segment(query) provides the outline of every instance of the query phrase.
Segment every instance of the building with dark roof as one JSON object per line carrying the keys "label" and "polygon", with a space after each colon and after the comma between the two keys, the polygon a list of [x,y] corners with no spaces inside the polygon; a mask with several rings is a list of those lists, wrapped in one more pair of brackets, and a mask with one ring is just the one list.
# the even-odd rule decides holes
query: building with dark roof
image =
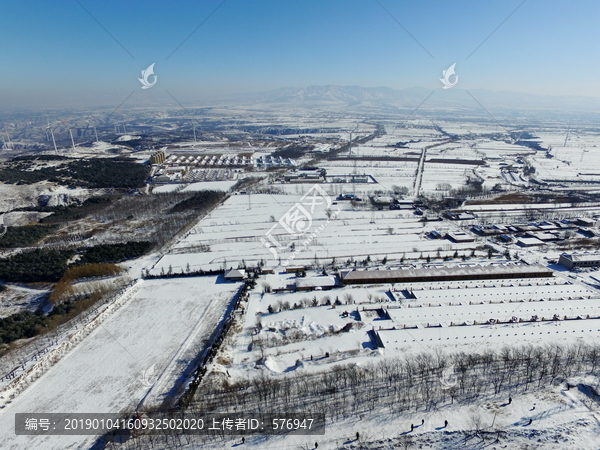
{"label": "building with dark roof", "polygon": [[343,284],[369,284],[447,281],[524,278],[553,277],[553,271],[541,265],[502,265],[500,266],[482,266],[424,269],[380,270],[363,270],[341,271],[339,278]]}

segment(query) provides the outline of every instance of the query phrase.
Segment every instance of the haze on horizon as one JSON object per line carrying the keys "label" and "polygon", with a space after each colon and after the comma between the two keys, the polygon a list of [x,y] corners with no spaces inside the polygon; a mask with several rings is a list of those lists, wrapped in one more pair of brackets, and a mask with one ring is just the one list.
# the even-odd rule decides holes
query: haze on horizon
{"label": "haze on horizon", "polygon": [[[210,98],[247,92],[260,92],[292,86],[327,85],[403,88],[418,86],[430,89],[440,88],[442,72],[455,62],[460,89],[506,91],[557,96],[600,97],[597,78],[600,62],[595,56],[600,40],[596,19],[600,14],[600,3],[586,0],[574,4],[563,0],[515,0],[486,2],[466,1],[395,2],[388,0],[334,0],[323,2],[308,0],[296,2],[223,0],[187,1],[171,5],[155,1],[133,1],[126,4],[117,1],[61,0],[51,3],[34,0],[26,3],[5,3],[2,7],[4,44],[0,48],[0,109],[67,107],[117,106],[135,92],[131,102],[172,101],[166,91],[181,99]],[[156,86],[143,91],[138,80],[142,71],[155,62]]]}

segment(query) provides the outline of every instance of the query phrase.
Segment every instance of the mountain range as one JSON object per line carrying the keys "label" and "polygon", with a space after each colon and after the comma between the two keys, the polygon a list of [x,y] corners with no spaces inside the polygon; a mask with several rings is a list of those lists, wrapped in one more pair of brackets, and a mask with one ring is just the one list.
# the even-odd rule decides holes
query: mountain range
{"label": "mountain range", "polygon": [[595,116],[600,113],[600,98],[594,97],[540,95],[506,91],[495,91],[479,89],[467,90],[456,88],[431,90],[420,87],[415,87],[398,90],[386,87],[372,87],[321,85],[302,88],[290,87],[250,94],[242,94],[221,99],[222,101],[268,107],[291,107],[324,108],[338,106],[362,109],[379,109],[383,111],[410,112],[417,108],[422,113],[458,111],[466,113],[498,114],[514,116],[523,113],[539,113],[558,116],[571,115],[588,115]]}

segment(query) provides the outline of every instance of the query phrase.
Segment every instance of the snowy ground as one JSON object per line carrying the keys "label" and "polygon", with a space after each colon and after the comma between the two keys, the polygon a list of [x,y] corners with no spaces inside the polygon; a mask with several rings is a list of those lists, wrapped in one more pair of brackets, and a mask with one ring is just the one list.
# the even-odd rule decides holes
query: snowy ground
{"label": "snowy ground", "polygon": [[[550,282],[524,280],[353,286],[326,291],[263,294],[261,284],[264,280],[275,288],[296,281],[293,274],[263,276],[249,298],[242,331],[230,338],[211,367],[236,379],[262,373],[279,378],[290,372],[317,372],[348,363],[361,364],[415,352],[476,351],[508,344],[595,341],[600,337],[600,304],[596,281],[587,275],[557,276]],[[143,281],[140,290],[52,368],[0,411],[0,448],[77,448],[86,438],[57,437],[37,440],[13,436],[13,412],[105,412],[160,403],[220,318],[239,284],[218,284],[215,277]],[[283,229],[278,221],[297,205],[312,184],[275,186],[284,194],[257,194],[232,196],[162,255],[153,255],[130,262],[135,277],[143,266],[152,272],[226,268],[266,260],[268,268],[292,257],[295,245],[299,250],[291,265],[343,263],[348,259],[379,261],[384,258],[399,267],[401,258],[452,256],[455,251],[465,255],[489,241],[478,237],[474,243],[459,244],[427,237],[432,230],[443,233],[465,229],[476,222],[423,222],[410,211],[372,211],[368,205],[354,207],[348,202],[339,202],[330,209],[338,211],[331,221],[321,207],[310,213],[311,230],[320,230],[305,247],[302,238]],[[378,413],[331,426],[324,437],[248,437],[243,448],[270,449],[312,448],[316,439],[320,449],[359,448],[354,432],[358,430],[370,449],[399,448],[401,436],[409,436],[424,448],[598,448],[600,415],[583,391],[558,385],[550,389],[518,394],[510,406],[504,405],[505,399],[491,398],[479,405],[443,406],[437,411],[389,416]],[[498,126],[463,122],[437,122],[442,131],[469,139],[429,148],[420,186],[427,193],[445,194],[438,185],[445,182],[453,188],[464,186],[467,178],[480,177],[488,188],[498,183],[515,188],[529,183],[519,174],[523,157],[536,168],[536,177],[549,180],[570,179],[576,184],[599,176],[595,134],[573,130],[567,144],[564,135],[553,130],[539,135],[542,142],[553,146],[552,157],[526,147],[474,136],[474,133],[498,134]],[[349,192],[365,197],[377,190],[387,191],[396,185],[414,189],[418,158],[423,148],[449,139],[428,120],[412,120],[408,126],[385,125],[388,134],[352,148],[352,156],[411,158],[407,161],[373,161],[331,160],[318,163],[328,171],[328,176],[356,174],[373,176],[378,183],[320,185],[331,196]],[[351,118],[316,121],[312,118],[280,117],[277,126],[298,128],[323,126],[313,137],[349,139],[347,131],[357,126]],[[484,444],[470,434],[470,414],[478,412],[490,430],[499,429],[509,433],[494,444]],[[475,205],[468,207],[483,218],[521,214],[533,204]],[[27,198],[30,205],[48,188],[40,184],[32,187],[0,186],[7,207],[14,198]],[[153,192],[192,191],[199,189],[229,189],[235,180],[159,186]],[[226,148],[224,144],[203,143],[204,151],[229,153],[254,152],[265,155],[276,148],[257,149],[249,143]],[[591,214],[590,205],[566,208],[567,204],[534,205],[568,213]],[[53,204],[62,202],[65,195],[87,197],[87,191],[59,189],[53,192]],[[486,166],[432,162],[432,158],[486,160]],[[541,258],[541,250],[519,250],[524,259],[531,262]],[[280,243],[275,254],[263,245],[268,232]],[[483,325],[490,319],[506,320],[515,316],[525,321],[513,324]],[[354,139],[373,133],[374,125],[362,124]],[[283,302],[303,307],[279,311]],[[109,145],[103,143],[88,151],[108,150]],[[239,439],[223,442],[228,447],[237,447]],[[377,349],[375,334],[385,346]],[[516,166],[513,173],[504,169],[508,164]],[[580,380],[594,386],[598,379]],[[535,314],[545,321],[529,321]],[[457,259],[439,264],[461,264]],[[411,423],[418,425],[413,433],[409,433]],[[451,420],[448,428],[442,428],[445,419]],[[556,313],[561,321],[548,321]],[[301,135],[285,135],[290,140]]]}
{"label": "snowy ground", "polygon": [[[186,271],[188,263],[191,270],[235,267],[243,261],[247,264],[256,264],[261,258],[269,265],[278,265],[278,259],[287,260],[298,250],[298,254],[293,258],[293,264],[312,264],[316,258],[329,264],[334,257],[339,262],[351,258],[362,260],[369,256],[373,261],[387,256],[388,260],[404,258],[417,258],[423,253],[436,257],[439,249],[441,256],[451,255],[456,251],[470,253],[479,243],[452,243],[447,240],[429,239],[428,234],[435,229],[446,232],[456,228],[457,224],[446,222],[420,222],[420,217],[414,215],[412,210],[400,211],[385,210],[372,212],[366,208],[353,210],[349,202],[338,202],[330,207],[334,211],[342,211],[329,223],[323,205],[315,209],[307,236],[315,230],[321,231],[304,247],[305,237],[291,235],[277,222],[302,199],[300,194],[280,195],[259,194],[248,196],[244,195],[232,196],[220,207],[201,220],[198,225],[152,268],[151,273],[168,272],[170,267],[174,272]],[[260,239],[267,239],[267,233],[274,227],[272,234],[281,247],[277,249],[277,260]]]}
{"label": "snowy ground", "polygon": [[147,406],[160,403],[191,360],[202,350],[203,342],[217,324],[240,283],[219,283],[217,277],[196,277],[192,278],[144,281],[138,293],[118,309],[62,359],[0,412],[0,447],[4,449],[55,449],[80,448],[91,443],[93,436],[59,436],[37,437],[14,435],[14,414],[18,412],[93,412],[97,413],[108,412],[116,413],[127,409],[132,410],[143,404]]}
{"label": "snowy ground", "polygon": [[46,290],[20,286],[14,284],[6,285],[6,290],[0,294],[0,317],[5,317],[25,310],[33,312],[39,307],[44,298],[48,295],[50,291]]}
{"label": "snowy ground", "polygon": [[[40,182],[28,185],[21,185],[0,183],[0,213],[23,207],[38,207],[38,199],[45,195],[44,201],[48,200],[48,206],[62,205],[71,203],[75,199],[82,202],[91,196],[101,194],[103,190],[94,189],[74,188],[72,189],[65,186],[57,186],[52,183],[46,182]],[[19,223],[17,218],[20,213],[12,213],[6,217],[9,217],[15,214],[15,224]]]}
{"label": "snowy ground", "polygon": [[[228,357],[234,364],[227,369],[234,375],[242,376],[262,368],[257,362],[266,356],[265,367],[274,374],[296,370],[314,372],[343,360],[364,363],[378,358],[399,356],[408,351],[420,352],[436,345],[447,351],[453,351],[492,347],[509,342],[520,343],[574,342],[581,339],[590,342],[600,337],[600,293],[584,285],[561,278],[418,283],[347,286],[327,291],[280,293],[263,293],[264,282],[274,290],[296,282],[294,274],[277,273],[265,276],[250,296],[244,331],[237,336],[237,343],[229,350]],[[513,324],[483,325],[491,318],[504,323],[513,317],[524,322]],[[377,345],[370,330],[379,335],[385,349],[376,350]],[[257,340],[263,340],[265,348],[249,350]],[[259,322],[262,330],[257,334],[252,333]],[[282,308],[284,302],[288,302],[289,311]],[[532,316],[538,316],[538,322],[531,322]],[[341,332],[343,326],[351,326],[349,330]],[[332,358],[322,359],[327,351]],[[556,315],[561,321],[550,321]],[[339,304],[327,306],[327,302]]]}
{"label": "snowy ground", "polygon": [[[263,373],[271,377],[282,377],[291,372],[312,373],[331,369],[340,364],[366,365],[384,358],[392,358],[414,353],[436,353],[436,347],[445,352],[480,351],[505,345],[594,342],[600,338],[600,303],[598,292],[582,284],[557,277],[543,280],[518,279],[462,282],[416,283],[410,287],[417,299],[403,298],[400,283],[391,294],[388,285],[349,286],[333,290],[278,294],[261,292],[261,281],[249,298],[244,328],[223,350],[221,362],[213,365],[212,370],[230,374],[233,380]],[[506,398],[490,397],[476,404],[446,405],[437,410],[390,415],[375,411],[361,416],[360,420],[348,420],[328,425],[325,436],[247,437],[243,448],[270,449],[313,449],[316,441],[319,449],[400,449],[407,438],[418,448],[471,449],[496,448],[561,448],[596,449],[600,433],[600,406],[592,401],[584,387],[567,390],[564,383],[548,389],[514,393],[512,405],[506,405]],[[300,305],[315,300],[321,305],[264,314],[270,305],[276,309],[285,301]],[[294,274],[269,274],[263,279],[274,287],[294,281]],[[476,325],[492,318],[506,320],[514,315],[526,321],[518,324]],[[485,443],[473,433],[473,416],[479,416],[487,435]],[[202,446],[207,449],[237,446],[240,438],[229,438],[218,444]],[[377,350],[369,334],[370,329],[379,334],[386,348]],[[598,379],[591,377],[568,380],[572,384],[596,385]],[[334,307],[321,304],[328,300],[340,300],[342,304]],[[528,322],[532,315],[546,318],[544,322]],[[560,322],[547,321],[554,314],[560,315]],[[339,331],[349,323],[353,324],[349,332]],[[448,326],[452,322],[466,322],[465,326]],[[442,327],[426,328],[433,323],[442,323]],[[499,442],[495,442],[497,430],[502,432]],[[260,321],[261,332],[252,332]],[[355,440],[357,430],[361,436],[361,443]],[[416,424],[414,432],[410,432],[410,423]],[[392,319],[383,318],[383,309]],[[444,428],[444,420],[449,420],[448,428]],[[401,329],[404,325],[416,328]]]}
{"label": "snowy ground", "polygon": [[[247,437],[244,445],[239,448],[284,450],[315,449],[315,441],[319,450],[358,449],[387,450],[408,448],[481,450],[486,449],[549,449],[556,450],[568,448],[591,450],[597,449],[600,436],[600,413],[597,407],[590,407],[592,403],[582,387],[598,382],[593,378],[579,378],[568,380],[575,388],[567,389],[564,383],[544,390],[536,390],[512,395],[513,401],[509,406],[505,397],[492,397],[474,404],[458,406],[447,404],[436,411],[408,412],[391,415],[378,413],[364,414],[359,420],[354,419],[327,425],[325,436],[255,436]],[[239,436],[201,447],[208,449],[218,449],[236,447],[240,442]],[[486,437],[485,442],[474,433],[473,420],[479,420]],[[356,432],[360,433],[360,441],[356,441]],[[410,431],[412,422],[415,426],[414,431]],[[450,422],[444,428],[444,420]],[[502,433],[496,442],[498,431]]]}
{"label": "snowy ground", "polygon": [[228,191],[238,180],[231,180],[229,181],[223,181],[201,182],[185,184],[169,184],[156,186],[152,192],[156,194],[160,193],[183,192],[185,193],[190,192],[194,192],[204,190],[213,190]]}

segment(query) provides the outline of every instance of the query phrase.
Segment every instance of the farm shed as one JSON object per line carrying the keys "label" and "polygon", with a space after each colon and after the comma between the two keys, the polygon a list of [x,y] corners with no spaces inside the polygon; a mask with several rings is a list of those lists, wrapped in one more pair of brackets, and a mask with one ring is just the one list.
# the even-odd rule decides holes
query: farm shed
{"label": "farm shed", "polygon": [[243,280],[246,276],[246,273],[244,269],[232,269],[225,273],[224,278],[228,281],[239,281]]}
{"label": "farm shed", "polygon": [[600,253],[576,253],[570,254],[564,253],[560,255],[558,263],[563,266],[571,270],[574,268],[591,267],[596,267],[600,266]]}
{"label": "farm shed", "polygon": [[296,289],[299,291],[323,290],[331,289],[339,285],[338,280],[336,276],[321,276],[317,277],[311,277],[301,278],[297,279],[296,284]]}
{"label": "farm shed", "polygon": [[360,270],[344,271],[340,273],[341,284],[364,284],[397,283],[431,281],[447,281],[462,280],[495,279],[526,278],[553,277],[553,271],[541,265],[503,265],[499,266],[483,266],[425,269],[383,270]]}

